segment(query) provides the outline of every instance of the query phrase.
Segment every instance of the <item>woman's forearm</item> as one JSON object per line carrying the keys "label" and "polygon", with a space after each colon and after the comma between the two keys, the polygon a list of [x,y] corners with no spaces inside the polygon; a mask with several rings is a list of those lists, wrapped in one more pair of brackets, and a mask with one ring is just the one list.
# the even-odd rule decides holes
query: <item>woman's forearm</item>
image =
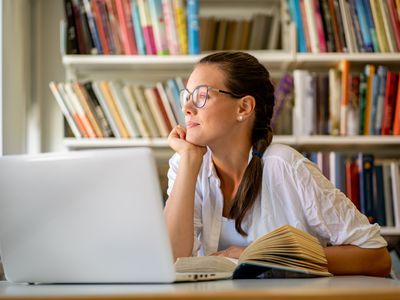
{"label": "woman's forearm", "polygon": [[385,277],[390,273],[391,265],[391,261],[390,256],[386,248],[368,249],[350,245],[344,245],[342,246],[333,246],[324,248],[328,264],[328,271],[335,275],[364,275]]}
{"label": "woman's forearm", "polygon": [[175,182],[169,198],[168,199],[165,206],[164,213],[166,220],[169,237],[171,241],[174,258],[186,256],[190,256],[192,253],[194,238],[194,202],[196,181],[202,161],[202,156],[187,154],[183,154],[181,158]]}

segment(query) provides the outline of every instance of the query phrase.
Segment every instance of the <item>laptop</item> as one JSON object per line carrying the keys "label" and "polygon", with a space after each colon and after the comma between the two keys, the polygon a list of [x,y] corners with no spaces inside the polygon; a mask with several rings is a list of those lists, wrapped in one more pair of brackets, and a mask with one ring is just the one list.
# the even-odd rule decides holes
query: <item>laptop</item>
{"label": "laptop", "polygon": [[163,283],[178,281],[207,280],[228,277],[226,273],[195,274],[191,273],[178,274],[175,272],[172,252],[163,215],[163,200],[154,158],[149,148],[135,148],[133,149],[117,149],[78,151],[74,152],[8,156],[0,157],[0,252],[7,280],[19,283]]}

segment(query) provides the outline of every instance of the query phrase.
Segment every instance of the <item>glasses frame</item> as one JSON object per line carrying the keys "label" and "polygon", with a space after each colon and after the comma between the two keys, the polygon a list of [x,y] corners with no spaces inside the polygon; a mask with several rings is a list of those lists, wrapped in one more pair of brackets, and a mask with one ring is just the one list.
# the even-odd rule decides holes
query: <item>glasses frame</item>
{"label": "glasses frame", "polygon": [[[181,89],[179,94],[181,107],[182,107],[191,100],[186,100],[191,98],[192,100],[193,105],[197,108],[203,108],[207,102],[209,98],[209,91],[214,91],[232,96],[234,98],[241,98],[244,96],[240,96],[228,91],[223,90],[206,85],[200,85],[196,87],[195,87],[191,93],[187,88]],[[195,101],[193,101],[193,94],[201,88],[202,88],[206,86],[207,90],[206,97],[203,104],[201,105],[197,105]],[[187,91],[188,95],[187,96],[184,103],[183,104],[182,98],[182,94]]]}

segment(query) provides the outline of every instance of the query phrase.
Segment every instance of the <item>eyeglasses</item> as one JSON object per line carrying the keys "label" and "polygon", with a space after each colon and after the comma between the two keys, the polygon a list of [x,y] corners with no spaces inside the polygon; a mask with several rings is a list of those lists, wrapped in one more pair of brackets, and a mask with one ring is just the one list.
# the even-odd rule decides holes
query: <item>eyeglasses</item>
{"label": "eyeglasses", "polygon": [[235,98],[240,98],[242,97],[233,93],[215,88],[205,85],[201,85],[196,87],[193,91],[194,92],[190,92],[186,89],[181,90],[180,93],[180,101],[182,108],[190,100],[190,96],[192,96],[192,101],[195,107],[200,108],[204,107],[208,99],[210,90],[230,95]]}

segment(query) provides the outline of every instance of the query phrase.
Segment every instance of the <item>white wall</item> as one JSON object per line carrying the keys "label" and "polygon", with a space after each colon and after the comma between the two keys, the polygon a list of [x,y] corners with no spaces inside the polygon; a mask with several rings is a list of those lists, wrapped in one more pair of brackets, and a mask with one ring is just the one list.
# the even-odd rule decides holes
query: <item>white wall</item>
{"label": "white wall", "polygon": [[55,151],[64,149],[62,145],[63,127],[62,115],[48,88],[48,81],[53,80],[64,81],[64,71],[61,61],[59,42],[59,22],[63,15],[63,0],[3,0],[3,47],[2,84],[3,84],[1,110],[3,119],[2,124],[3,140],[1,145],[4,154],[29,153]]}

